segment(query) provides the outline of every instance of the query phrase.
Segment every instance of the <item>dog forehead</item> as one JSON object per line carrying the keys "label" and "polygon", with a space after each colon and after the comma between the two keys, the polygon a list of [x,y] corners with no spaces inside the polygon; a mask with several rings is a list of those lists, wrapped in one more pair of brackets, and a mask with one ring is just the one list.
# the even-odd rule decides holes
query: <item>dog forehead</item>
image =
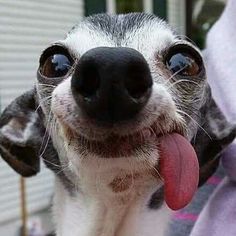
{"label": "dog forehead", "polygon": [[148,58],[154,54],[162,51],[177,40],[176,36],[168,25],[164,21],[153,15],[142,13],[129,13],[131,14],[119,15],[100,14],[85,18],[82,22],[73,28],[68,34],[65,40],[61,41],[68,48],[78,57],[82,55],[89,50],[96,47],[128,47],[136,49]]}

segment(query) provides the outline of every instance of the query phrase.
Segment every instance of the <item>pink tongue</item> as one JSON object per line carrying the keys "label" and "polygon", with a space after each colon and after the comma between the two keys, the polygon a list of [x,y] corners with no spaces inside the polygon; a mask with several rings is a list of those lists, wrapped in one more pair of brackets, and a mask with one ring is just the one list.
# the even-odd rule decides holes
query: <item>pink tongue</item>
{"label": "pink tongue", "polygon": [[164,136],[160,138],[160,168],[161,174],[164,179],[165,196],[165,200],[167,204],[171,209],[176,210],[182,208],[188,204],[191,200],[194,194],[197,189],[199,178],[199,166],[197,156],[193,148],[189,142],[182,136],[176,133],[172,133]]}

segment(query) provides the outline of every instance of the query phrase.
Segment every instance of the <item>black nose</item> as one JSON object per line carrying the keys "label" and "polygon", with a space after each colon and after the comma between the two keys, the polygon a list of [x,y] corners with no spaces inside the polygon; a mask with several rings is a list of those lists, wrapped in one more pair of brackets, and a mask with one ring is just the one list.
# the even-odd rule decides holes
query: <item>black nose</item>
{"label": "black nose", "polygon": [[74,98],[81,110],[87,114],[90,118],[94,118],[99,121],[110,122],[124,121],[133,117],[144,107],[150,97],[152,85],[152,79],[148,65],[142,54],[135,50],[130,48],[120,47],[116,48],[108,47],[99,47],[90,50],[83,55],[76,66],[75,71],[72,78],[71,87]]}

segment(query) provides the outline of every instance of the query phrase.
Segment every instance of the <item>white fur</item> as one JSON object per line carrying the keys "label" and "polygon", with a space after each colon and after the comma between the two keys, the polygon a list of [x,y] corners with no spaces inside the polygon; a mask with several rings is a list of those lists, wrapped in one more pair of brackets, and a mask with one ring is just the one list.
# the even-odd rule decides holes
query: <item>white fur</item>
{"label": "white fur", "polygon": [[54,219],[56,223],[57,233],[58,236],[133,236],[164,236],[171,213],[170,209],[164,204],[159,210],[151,210],[146,207],[141,199],[131,201],[129,205],[126,206],[128,210],[122,208],[114,202],[107,202],[106,205],[102,202],[97,200],[88,198],[82,194],[75,197],[71,197],[61,184],[60,182],[57,182],[56,187],[56,191],[53,210],[54,214]]}
{"label": "white fur", "polygon": [[[156,211],[148,209],[146,205],[154,191],[161,185],[161,181],[151,175],[149,171],[146,169],[142,159],[136,160],[135,157],[126,158],[104,159],[93,156],[83,159],[79,158],[76,152],[70,150],[67,154],[72,163],[71,167],[76,175],[74,182],[78,184],[78,191],[73,197],[66,191],[61,183],[57,181],[56,188],[56,192],[54,202],[54,216],[57,223],[57,232],[58,236],[136,236],[153,236],[153,232],[160,232],[159,236],[163,235],[170,211],[164,204],[161,209]],[[119,193],[114,193],[109,186],[109,183],[118,176],[124,177],[127,173],[134,175],[137,173],[145,173],[138,179],[133,179],[130,187],[126,190]],[[148,159],[150,166],[157,162],[158,156],[158,150],[152,152]]]}
{"label": "white fur", "polygon": [[151,58],[155,57],[155,53],[159,53],[169,46],[175,42],[179,41],[170,29],[161,21],[150,21],[140,28],[136,27],[131,31],[127,32],[125,36],[122,40],[118,46],[111,37],[111,36],[102,31],[94,30],[89,26],[85,24],[79,25],[72,33],[68,34],[65,40],[58,41],[63,44],[68,48],[74,53],[76,57],[80,57],[86,52],[91,49],[98,47],[129,47],[135,49],[141,53],[145,58],[149,62]]}
{"label": "white fur", "polygon": [[[63,171],[71,181],[72,180],[77,190],[72,197],[58,180],[57,182],[54,203],[54,219],[56,226],[58,236],[146,236],[153,235],[153,232],[159,232],[159,236],[163,235],[168,221],[169,211],[164,204],[161,209],[156,211],[148,209],[147,205],[153,193],[163,184],[161,179],[153,176],[152,167],[157,165],[159,157],[158,149],[155,144],[156,140],[150,140],[150,146],[154,146],[152,151],[148,150],[139,156],[121,157],[113,159],[102,158],[95,155],[83,156],[83,154],[78,154],[76,147],[80,144],[75,140],[70,141],[64,139],[65,136],[63,132],[62,126],[59,125],[58,133],[54,133],[53,138],[54,146],[58,149],[63,166],[67,166],[67,170]],[[118,177],[125,179],[126,174],[132,175],[132,182],[128,189],[119,193],[113,192],[109,186],[114,179]],[[141,177],[134,178],[138,173]],[[150,216],[153,216],[152,221]]]}

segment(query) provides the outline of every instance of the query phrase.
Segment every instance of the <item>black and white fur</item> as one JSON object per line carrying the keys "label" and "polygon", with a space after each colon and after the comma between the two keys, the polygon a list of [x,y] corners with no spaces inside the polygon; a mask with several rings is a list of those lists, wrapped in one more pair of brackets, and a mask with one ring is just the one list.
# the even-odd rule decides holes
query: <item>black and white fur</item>
{"label": "black and white fur", "polygon": [[[56,234],[60,236],[143,236],[164,235],[170,212],[163,201],[163,182],[157,177],[159,152],[156,144],[156,135],[181,130],[192,143],[197,153],[201,167],[201,184],[212,174],[218,164],[218,153],[235,137],[235,129],[225,119],[212,99],[209,87],[206,82],[204,67],[198,78],[181,78],[178,74],[174,75],[167,69],[163,60],[165,54],[174,44],[186,44],[201,55],[197,48],[173,32],[169,26],[158,18],[152,15],[134,13],[134,14],[112,16],[103,14],[86,18],[69,32],[66,38],[54,43],[63,46],[72,54],[76,61],[90,49],[98,47],[127,47],[135,49],[143,55],[149,66],[154,83],[150,99],[139,115],[129,122],[114,125],[108,128],[99,126],[94,122],[85,118],[76,104],[72,95],[70,86],[73,68],[67,78],[50,80],[38,74],[38,78],[34,89],[17,98],[3,113],[0,118],[0,151],[4,159],[19,173],[24,176],[30,176],[36,174],[39,170],[40,157],[45,161],[46,165],[54,171],[56,178],[55,194],[53,208],[53,212]],[[105,140],[112,134],[119,136],[132,136],[137,135],[145,137],[148,141],[130,156],[122,156],[122,151],[115,154],[117,158],[103,158],[102,153],[96,150],[96,144],[100,150],[106,146]],[[156,130],[153,135],[153,126]]]}

